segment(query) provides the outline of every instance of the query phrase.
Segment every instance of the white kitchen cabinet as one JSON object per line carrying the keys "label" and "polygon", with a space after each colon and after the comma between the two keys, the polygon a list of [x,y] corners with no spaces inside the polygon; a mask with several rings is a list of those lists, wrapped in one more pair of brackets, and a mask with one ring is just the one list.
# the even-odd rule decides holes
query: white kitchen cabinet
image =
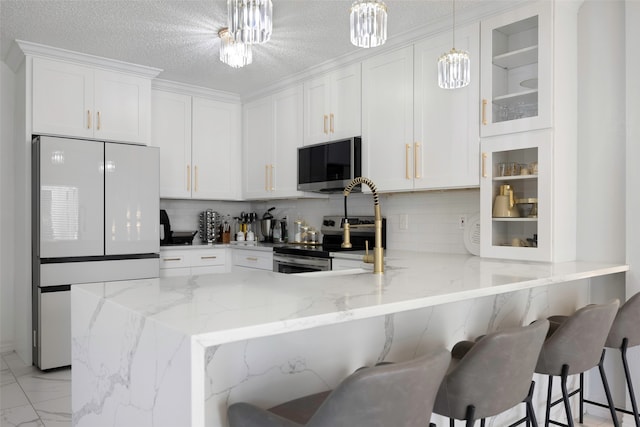
{"label": "white kitchen cabinet", "polygon": [[160,197],[165,198],[218,200],[237,200],[240,196],[240,161],[241,157],[240,118],[241,109],[239,103],[225,102],[155,89],[152,93],[152,144],[161,148],[160,166],[161,172]]}
{"label": "white kitchen cabinet", "polygon": [[482,57],[481,61],[481,133],[482,137],[552,127],[552,90],[553,86],[552,43],[554,35],[552,29],[552,12],[553,2],[539,2],[532,5],[514,10],[485,20],[481,22]]}
{"label": "white kitchen cabinet", "polygon": [[232,270],[235,270],[243,268],[256,269],[269,271],[273,271],[273,251],[262,251],[247,249],[240,249],[234,248],[232,251]]}
{"label": "white kitchen cabinet", "polygon": [[[481,256],[508,259],[519,259],[539,261],[550,261],[552,257],[552,209],[562,209],[562,203],[555,207],[552,198],[551,174],[552,166],[552,132],[548,130],[537,131],[497,137],[483,140],[482,151],[481,206]],[[518,212],[518,217],[506,217],[497,210],[496,197],[500,195],[500,188],[508,184],[513,190],[513,212]],[[535,210],[528,212],[519,211],[518,201],[535,202]],[[529,208],[532,204],[519,206]]]}
{"label": "white kitchen cabinet", "polygon": [[363,174],[371,179],[376,185],[379,191],[400,191],[413,189],[413,152],[414,148],[413,129],[413,46],[408,46],[403,48],[365,60],[362,64],[362,125],[363,159]]}
{"label": "white kitchen cabinet", "polygon": [[62,61],[33,57],[33,133],[98,139],[103,140],[147,144],[149,139],[151,92],[151,79],[119,72],[103,70]]}
{"label": "white kitchen cabinet", "polygon": [[304,83],[304,144],[307,145],[339,139],[360,136],[361,130],[361,65],[357,63],[334,71]]}
{"label": "white kitchen cabinet", "polygon": [[413,189],[466,188],[479,185],[479,150],[480,138],[478,124],[478,110],[480,78],[479,67],[480,50],[479,45],[479,24],[474,24],[466,27],[456,28],[456,48],[468,51],[471,59],[471,83],[463,88],[453,90],[443,89],[438,86],[437,58],[451,49],[452,39],[451,32],[416,43],[414,47],[414,95],[413,146],[405,154],[405,169],[396,172],[400,177],[413,176]]}
{"label": "white kitchen cabinet", "polygon": [[160,277],[165,277],[222,273],[230,271],[230,264],[228,264],[228,248],[195,248],[189,247],[180,249],[161,249],[160,258]]}
{"label": "white kitchen cabinet", "polygon": [[245,104],[243,108],[243,125],[244,165],[243,194],[244,198],[253,200],[294,197],[300,197],[304,193],[297,191],[297,149],[302,143],[302,84]]}

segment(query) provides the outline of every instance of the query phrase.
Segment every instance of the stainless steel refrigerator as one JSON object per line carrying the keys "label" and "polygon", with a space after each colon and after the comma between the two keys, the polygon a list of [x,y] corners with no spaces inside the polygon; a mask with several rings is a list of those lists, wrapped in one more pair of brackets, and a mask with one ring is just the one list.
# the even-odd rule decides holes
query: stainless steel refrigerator
{"label": "stainless steel refrigerator", "polygon": [[71,340],[70,291],[73,284],[155,277],[159,276],[159,148],[153,147],[96,141],[40,136],[34,138],[32,149],[33,172],[32,215],[33,339],[34,363],[43,370],[71,364]]}

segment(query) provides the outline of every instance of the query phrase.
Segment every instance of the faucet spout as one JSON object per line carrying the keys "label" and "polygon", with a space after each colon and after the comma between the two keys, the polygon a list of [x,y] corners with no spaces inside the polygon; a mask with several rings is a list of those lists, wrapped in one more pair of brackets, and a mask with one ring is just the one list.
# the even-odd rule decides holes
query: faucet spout
{"label": "faucet spout", "polygon": [[359,184],[364,184],[368,186],[373,194],[374,202],[374,215],[375,237],[375,242],[373,252],[373,257],[367,254],[363,259],[364,262],[374,264],[374,274],[384,274],[384,258],[382,244],[382,217],[376,185],[369,178],[363,177],[356,177],[346,186],[343,192],[345,199],[345,218],[343,226],[343,240],[342,247],[351,248],[350,237],[350,226],[346,217],[347,205],[347,198],[355,186]]}

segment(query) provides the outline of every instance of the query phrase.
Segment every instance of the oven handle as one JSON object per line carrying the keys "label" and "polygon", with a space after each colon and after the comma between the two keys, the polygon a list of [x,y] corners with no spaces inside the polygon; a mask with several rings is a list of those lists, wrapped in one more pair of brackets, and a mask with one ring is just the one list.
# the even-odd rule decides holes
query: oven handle
{"label": "oven handle", "polygon": [[321,267],[330,266],[331,258],[300,257],[293,255],[280,255],[274,254],[273,259],[274,263],[294,265],[313,266],[317,266]]}

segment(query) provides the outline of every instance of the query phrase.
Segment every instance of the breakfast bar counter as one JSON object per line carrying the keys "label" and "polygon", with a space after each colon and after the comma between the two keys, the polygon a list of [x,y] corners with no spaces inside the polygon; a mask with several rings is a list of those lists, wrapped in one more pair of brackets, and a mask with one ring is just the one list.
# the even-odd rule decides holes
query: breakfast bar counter
{"label": "breakfast bar counter", "polygon": [[387,251],[384,276],[355,270],[288,275],[259,271],[85,284],[72,287],[72,391],[73,426],[133,425],[140,426],[226,426],[225,406],[237,400],[248,400],[265,407],[295,397],[333,387],[354,368],[383,360],[398,360],[426,352],[435,345],[449,347],[457,340],[514,324],[521,324],[549,314],[566,312],[589,302],[587,287],[590,278],[627,272],[627,265],[587,262],[547,263],[506,261],[461,255]]}

